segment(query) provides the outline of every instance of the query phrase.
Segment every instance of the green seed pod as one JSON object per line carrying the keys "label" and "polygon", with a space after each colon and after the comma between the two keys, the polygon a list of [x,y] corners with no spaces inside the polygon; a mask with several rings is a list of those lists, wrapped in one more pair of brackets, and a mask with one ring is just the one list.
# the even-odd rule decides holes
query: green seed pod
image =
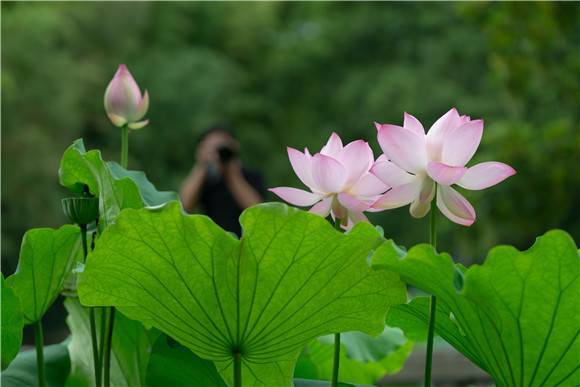
{"label": "green seed pod", "polygon": [[79,225],[85,225],[89,224],[97,219],[99,212],[99,200],[95,197],[71,197],[62,199],[62,204],[64,212],[70,220],[72,222]]}

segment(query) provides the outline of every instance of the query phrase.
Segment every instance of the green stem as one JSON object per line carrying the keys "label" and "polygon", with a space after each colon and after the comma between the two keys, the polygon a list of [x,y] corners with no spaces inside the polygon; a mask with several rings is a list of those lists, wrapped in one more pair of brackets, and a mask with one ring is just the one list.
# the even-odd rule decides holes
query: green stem
{"label": "green stem", "polygon": [[103,366],[104,372],[103,379],[105,387],[110,387],[110,368],[111,360],[112,340],[114,324],[115,316],[115,307],[109,307],[108,320],[107,318],[106,334],[105,347],[102,349],[105,351],[104,356],[104,362]]}
{"label": "green stem", "polygon": [[[104,387],[110,387],[110,368],[112,345],[112,341],[115,317],[115,308],[111,306],[108,309],[105,334],[105,341],[102,350],[104,351],[103,362],[103,371],[104,369],[103,377]],[[128,159],[129,137],[129,127],[126,125],[121,128],[122,132],[121,141],[121,166],[126,169],[128,168]]]}
{"label": "green stem", "polygon": [[334,354],[332,374],[331,385],[332,387],[336,387],[338,385],[339,377],[339,373],[340,351],[340,333],[336,333],[335,335],[334,333]]}
{"label": "green stem", "polygon": [[239,351],[235,351],[237,352],[234,352],[234,387],[242,387],[242,379],[241,358],[241,354]]}
{"label": "green stem", "polygon": [[[437,301],[435,296],[431,295],[430,299],[429,322],[426,354],[425,373],[425,378],[424,387],[431,387],[432,360],[433,348],[433,343],[435,327],[436,311],[436,303]],[[437,235],[436,231],[437,219],[436,196],[431,203],[430,218],[429,242],[435,250],[437,247]]]}
{"label": "green stem", "polygon": [[[340,333],[334,333],[334,351],[333,364],[331,384],[332,387],[336,387],[338,385],[339,375],[340,351]],[[336,230],[342,231],[341,224],[341,219],[336,218],[334,225]]]}
{"label": "green stem", "polygon": [[436,311],[436,297],[432,295],[430,298],[429,323],[428,333],[427,350],[426,356],[425,375],[425,387],[431,387],[432,356],[433,350],[433,343],[435,323]]}
{"label": "green stem", "polygon": [[[436,229],[437,223],[437,210],[436,205],[432,202],[430,214],[430,228],[429,243],[434,247],[432,248],[437,249],[437,233]],[[432,199],[435,201],[436,199],[437,198]]]}
{"label": "green stem", "polygon": [[89,307],[90,329],[91,333],[91,337],[93,357],[94,368],[95,376],[95,387],[101,387],[101,375],[100,358],[98,348],[98,342],[96,328],[95,307]]}
{"label": "green stem", "polygon": [[101,312],[100,325],[100,336],[99,348],[101,349],[99,353],[99,378],[102,386],[102,374],[104,359],[105,348],[106,336],[107,318],[108,314],[108,308],[100,308]]}
{"label": "green stem", "polygon": [[83,251],[83,263],[87,262],[86,261],[86,258],[88,254],[87,239],[86,235],[87,231],[87,226],[82,224],[80,226],[79,224],[81,234],[81,238]]}
{"label": "green stem", "polygon": [[45,372],[44,357],[43,348],[44,344],[43,335],[42,321],[38,320],[34,325],[35,335],[36,356],[37,362],[37,373],[38,387],[45,387]]}
{"label": "green stem", "polygon": [[126,125],[121,128],[122,132],[121,147],[121,166],[126,169],[127,169],[128,165],[128,158],[129,134],[129,130],[127,126]]}
{"label": "green stem", "polygon": [[[89,318],[91,338],[92,349],[93,357],[93,362],[95,377],[95,383],[96,387],[101,387],[101,377],[99,356],[96,329],[95,312],[93,307],[89,307]],[[81,224],[80,227],[81,236],[83,252],[83,263],[85,262],[88,254],[86,232],[87,234],[87,226]]]}

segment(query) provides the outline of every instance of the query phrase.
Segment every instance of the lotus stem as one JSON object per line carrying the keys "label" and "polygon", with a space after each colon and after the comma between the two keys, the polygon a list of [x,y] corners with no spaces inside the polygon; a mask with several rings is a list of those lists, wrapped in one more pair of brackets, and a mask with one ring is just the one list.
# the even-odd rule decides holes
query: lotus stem
{"label": "lotus stem", "polygon": [[107,308],[100,308],[101,311],[100,316],[100,325],[99,346],[100,350],[99,355],[99,378],[102,386],[102,373],[104,361],[104,357],[106,337],[107,322],[108,310]]}
{"label": "lotus stem", "polygon": [[340,351],[340,333],[336,333],[335,335],[334,333],[334,354],[331,385],[333,387],[335,387],[338,385],[339,373]]}
{"label": "lotus stem", "polygon": [[43,353],[44,347],[42,320],[38,320],[34,325],[35,335],[36,356],[37,364],[37,373],[38,387],[45,387],[46,384],[45,379],[44,351]]}
{"label": "lotus stem", "polygon": [[[429,321],[426,353],[425,374],[425,378],[424,387],[431,387],[432,362],[434,333],[435,329],[436,309],[436,297],[431,294],[430,300]],[[437,235],[436,231],[437,219],[436,196],[431,203],[429,234],[429,242],[435,250],[437,247]]]}
{"label": "lotus stem", "polygon": [[[95,312],[93,307],[89,307],[89,321],[90,325],[91,341],[93,357],[93,362],[95,377],[95,387],[101,387],[101,373],[100,360],[98,350],[98,344],[96,331]],[[87,241],[86,232],[87,234],[87,226],[81,223],[80,228],[83,251],[83,263],[85,262],[88,254]]]}
{"label": "lotus stem", "polygon": [[94,368],[95,376],[95,387],[101,387],[101,377],[102,375],[101,370],[99,353],[98,348],[98,344],[96,328],[95,309],[94,307],[89,307],[89,316],[91,336],[92,347]]}
{"label": "lotus stem", "polygon": [[241,354],[237,349],[234,353],[234,387],[242,387],[242,378],[241,359]]}
{"label": "lotus stem", "polygon": [[[103,351],[104,351],[103,364],[104,373],[103,378],[105,387],[110,387],[110,368],[112,345],[112,341],[115,317],[115,307],[109,307],[107,317],[105,333],[105,339]],[[129,137],[129,129],[127,125],[124,125],[121,129],[122,133],[121,140],[121,156],[120,158],[121,166],[126,169],[128,168],[128,159]]]}
{"label": "lotus stem", "polygon": [[128,157],[129,137],[129,129],[127,125],[126,125],[121,128],[122,132],[121,147],[121,166],[126,169],[127,169],[128,163]]}
{"label": "lotus stem", "polygon": [[106,335],[104,353],[104,362],[103,366],[104,372],[103,379],[105,387],[110,387],[110,366],[111,362],[112,340],[114,323],[115,315],[115,307],[110,307],[108,311],[108,316],[106,326]]}
{"label": "lotus stem", "polygon": [[[336,387],[338,384],[339,374],[340,352],[340,333],[334,333],[334,353],[333,364],[331,384],[332,387]],[[338,232],[342,231],[341,226],[341,219],[336,218],[334,224],[335,228]]]}

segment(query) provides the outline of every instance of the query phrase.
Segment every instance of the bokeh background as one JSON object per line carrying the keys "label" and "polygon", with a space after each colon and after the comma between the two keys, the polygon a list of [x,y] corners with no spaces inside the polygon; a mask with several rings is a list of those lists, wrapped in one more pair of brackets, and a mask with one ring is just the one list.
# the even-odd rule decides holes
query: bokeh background
{"label": "bokeh background", "polygon": [[[453,105],[463,114],[486,120],[483,142],[473,162],[496,160],[511,164],[519,173],[501,185],[486,190],[464,192],[477,209],[478,220],[470,229],[441,220],[439,247],[465,263],[481,262],[490,246],[509,243],[521,249],[529,247],[537,236],[552,228],[563,228],[580,241],[580,3],[294,3],[136,3],[2,3],[2,271],[6,276],[15,270],[22,235],[29,227],[58,226],[65,222],[59,200],[68,194],[59,186],[57,173],[61,153],[76,139],[82,137],[89,148],[101,148],[106,159],[118,159],[121,133],[108,121],[103,108],[103,94],[119,63],[126,63],[141,86],[151,95],[150,126],[131,135],[130,168],[143,169],[160,190],[177,190],[193,164],[196,136],[210,124],[227,121],[234,127],[242,143],[244,163],[263,172],[269,186],[300,186],[287,160],[285,146],[318,150],[333,130],[347,140],[366,138],[379,156],[373,121],[401,124],[404,110],[416,115],[427,128]],[[427,221],[412,219],[405,208],[373,215],[372,220],[383,227],[386,235],[407,247],[426,240]]]}

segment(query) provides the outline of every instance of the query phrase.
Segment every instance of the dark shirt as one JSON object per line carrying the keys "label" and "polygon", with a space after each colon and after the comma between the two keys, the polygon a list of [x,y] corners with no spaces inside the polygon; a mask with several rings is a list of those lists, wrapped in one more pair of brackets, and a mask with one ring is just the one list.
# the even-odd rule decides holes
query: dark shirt
{"label": "dark shirt", "polygon": [[[241,227],[239,223],[239,217],[244,209],[239,207],[222,177],[221,176],[216,179],[207,178],[201,191],[200,203],[205,214],[211,218],[214,222],[227,231],[232,232],[239,236],[241,235]],[[259,194],[263,199],[265,196],[265,188],[261,174],[255,171],[247,170],[244,168],[242,172],[245,179]]]}

